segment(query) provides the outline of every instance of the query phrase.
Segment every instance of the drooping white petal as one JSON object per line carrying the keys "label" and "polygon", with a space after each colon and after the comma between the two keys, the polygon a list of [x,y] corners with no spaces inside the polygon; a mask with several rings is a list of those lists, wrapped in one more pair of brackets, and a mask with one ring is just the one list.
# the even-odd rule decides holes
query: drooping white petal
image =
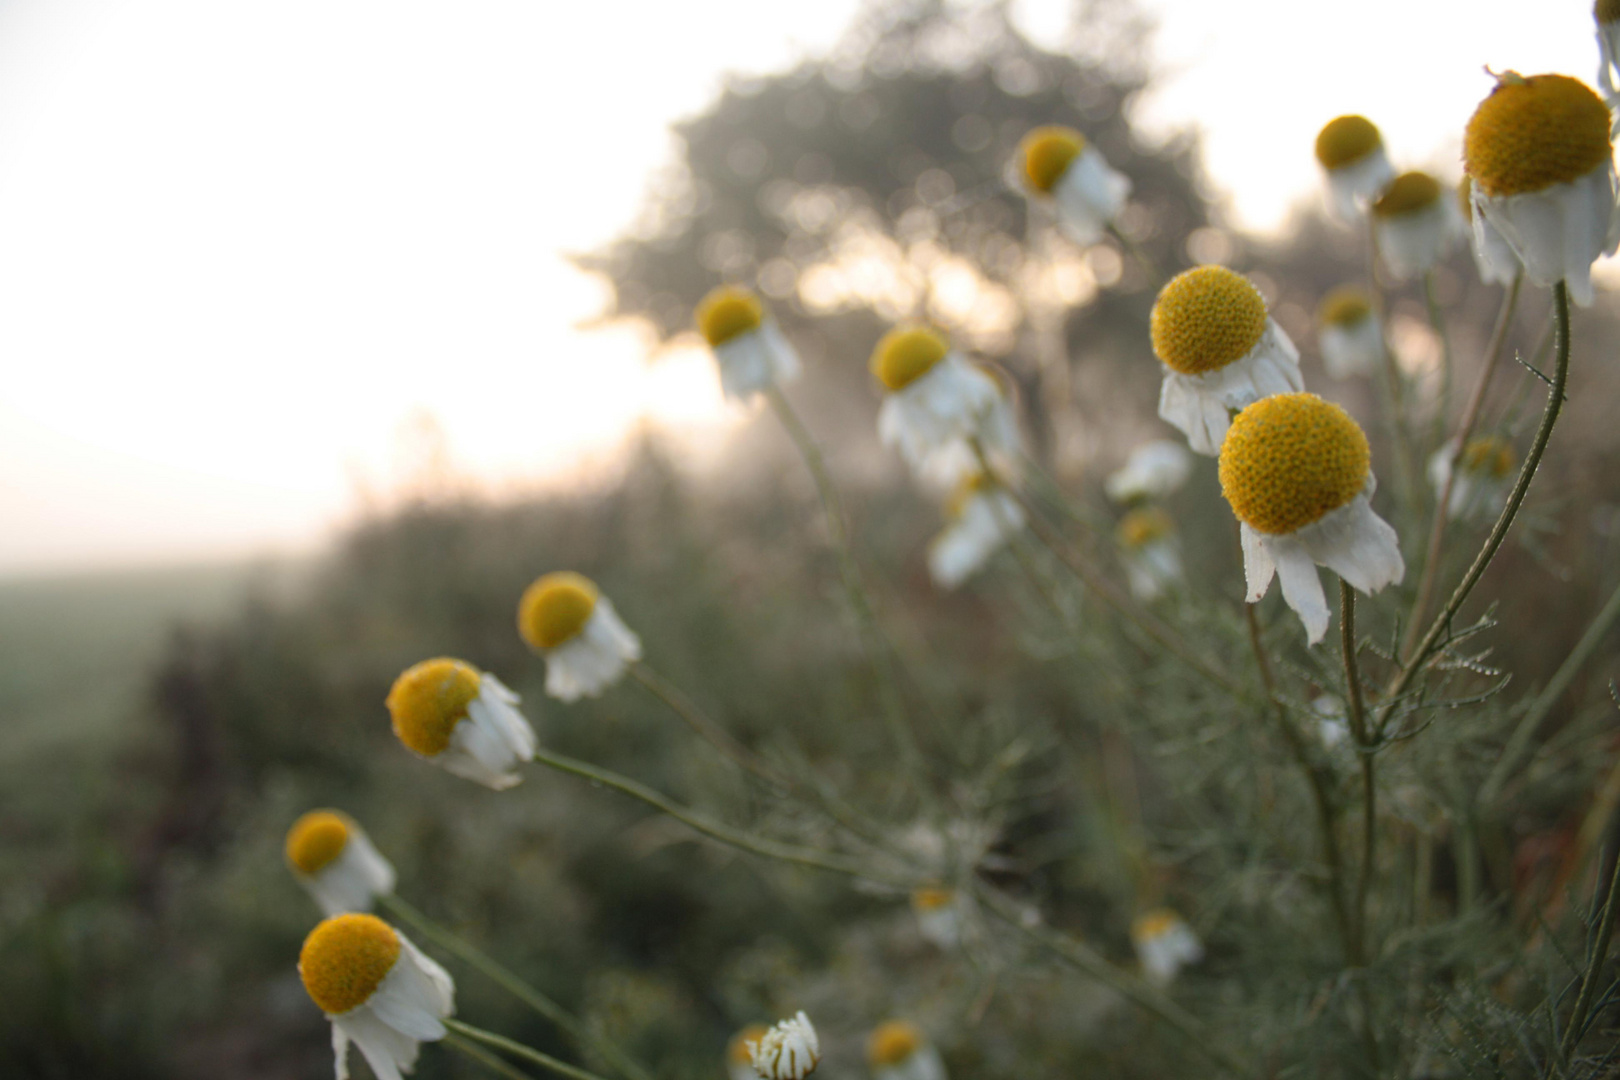
{"label": "drooping white petal", "polygon": [[911,383],[886,395],[879,412],[879,437],[885,445],[896,447],[913,470],[926,474],[931,457],[978,434],[1001,395],[993,378],[952,351]]}
{"label": "drooping white petal", "polygon": [[1332,324],[1322,327],[1317,335],[1325,370],[1331,378],[1338,380],[1359,376],[1370,376],[1376,373],[1384,358],[1385,345],[1379,319],[1370,314],[1349,324]]}
{"label": "drooping white petal", "polygon": [[1361,158],[1326,172],[1328,203],[1331,212],[1341,223],[1358,225],[1367,204],[1377,197],[1394,177],[1395,173],[1381,144]]}
{"label": "drooping white petal", "polygon": [[1261,535],[1246,523],[1240,523],[1240,543],[1243,559],[1246,584],[1246,603],[1255,603],[1264,597],[1276,573],[1276,565],[1269,551],[1261,541]]}
{"label": "drooping white petal", "polygon": [[[419,1041],[400,1032],[383,1021],[366,1005],[331,1018],[334,1027],[339,1028],[360,1050],[378,1080],[402,1080],[401,1072],[413,1069],[419,1054]],[[334,1051],[338,1042],[334,1037]]]}
{"label": "drooping white petal", "polygon": [[1397,280],[1408,280],[1420,276],[1436,265],[1448,254],[1462,234],[1464,223],[1459,209],[1452,198],[1443,195],[1428,207],[1388,217],[1373,216],[1381,254],[1391,274]]}
{"label": "drooping white petal", "polygon": [[1247,355],[1217,370],[1198,375],[1185,375],[1166,368],[1159,404],[1159,416],[1184,433],[1193,452],[1216,457],[1229,427],[1229,412],[1242,409],[1265,397],[1303,390],[1298,351],[1284,330],[1269,318],[1259,341]]}
{"label": "drooping white petal", "polygon": [[1118,215],[1130,193],[1131,183],[1129,179],[1109,166],[1100,151],[1088,144],[1063,173],[1052,190],[1059,225],[1070,238],[1082,245],[1091,245],[1100,240],[1108,225]]}
{"label": "drooping white petal", "polygon": [[1329,568],[1354,588],[1369,595],[1404,578],[1404,564],[1396,531],[1370,508],[1371,484],[1367,488],[1346,505],[1330,512],[1318,521],[1297,531],[1293,536],[1314,561]]}
{"label": "drooping white petal", "polygon": [[1147,443],[1133,451],[1124,466],[1112,473],[1105,482],[1105,490],[1109,498],[1117,502],[1128,502],[1140,499],[1163,499],[1178,490],[1190,476],[1192,461],[1186,449],[1178,443],[1166,438]]}
{"label": "drooping white petal", "polygon": [[449,746],[437,758],[448,771],[497,790],[509,788],[521,780],[515,766],[533,758],[538,742],[528,722],[514,706],[519,697],[492,675],[482,672],[479,695],[469,704],[467,716],[452,729]]}
{"label": "drooping white petal", "polygon": [[766,321],[753,330],[739,334],[712,348],[720,371],[723,394],[733,400],[746,400],[771,385],[789,382],[799,374],[800,363],[796,352],[774,322]]}
{"label": "drooping white petal", "polygon": [[297,875],[325,916],[331,916],[349,912],[364,912],[372,910],[377,897],[392,892],[395,882],[395,869],[377,850],[362,830],[351,828],[342,850],[336,858],[312,875]]}
{"label": "drooping white petal", "polygon": [[401,956],[363,1007],[371,1009],[377,1018],[394,1030],[419,1041],[435,1041],[444,1037],[446,1029],[441,1020],[453,1013],[454,984],[447,972],[401,934]]}
{"label": "drooping white petal", "polygon": [[1306,629],[1308,642],[1314,645],[1324,637],[1330,620],[1330,612],[1314,559],[1292,535],[1270,536],[1262,534],[1261,541],[1274,561],[1285,602],[1300,618]]}
{"label": "drooping white petal", "polygon": [[596,696],[621,677],[627,665],[641,658],[641,641],[624,623],[606,597],[599,597],[589,619],[578,634],[557,646],[544,651],[547,668],[546,692],[564,702],[574,701],[584,696]]}
{"label": "drooping white petal", "polygon": [[1572,299],[1581,306],[1589,306],[1594,297],[1589,274],[1592,263],[1604,254],[1614,254],[1620,243],[1620,214],[1616,213],[1617,178],[1613,162],[1605,163],[1575,181],[1551,185],[1538,191],[1500,197],[1487,196],[1479,184],[1474,184],[1472,196],[1475,214],[1476,245],[1484,245],[1482,216],[1518,256],[1531,283],[1545,287],[1565,280]]}
{"label": "drooping white petal", "polygon": [[1024,514],[1014,499],[1004,491],[977,492],[966,500],[956,520],[952,521],[930,545],[927,561],[931,577],[940,588],[954,589],[980,569],[1011,535],[1024,525]]}

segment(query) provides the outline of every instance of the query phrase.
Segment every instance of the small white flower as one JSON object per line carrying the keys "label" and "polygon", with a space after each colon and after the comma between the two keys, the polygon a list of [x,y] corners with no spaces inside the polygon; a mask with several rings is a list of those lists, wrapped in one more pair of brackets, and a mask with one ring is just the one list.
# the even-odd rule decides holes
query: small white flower
{"label": "small white flower", "polygon": [[414,665],[397,678],[386,701],[396,735],[408,749],[445,767],[447,771],[500,791],[519,782],[516,765],[533,759],[538,742],[527,720],[516,708],[520,698],[491,674],[481,672],[463,661],[442,657]]}
{"label": "small white flower", "polygon": [[575,572],[556,572],[540,577],[528,587],[520,600],[518,622],[521,637],[546,659],[546,693],[565,702],[599,694],[622,676],[627,666],[641,657],[641,642],[617,614],[610,601],[601,595],[594,583]]}
{"label": "small white flower", "polygon": [[[998,475],[1007,478],[1019,475],[1023,462],[1023,443],[1018,424],[1014,390],[1009,375],[991,364],[976,362],[973,366],[990,378],[997,388],[997,396],[980,421],[974,433],[980,448]],[[968,440],[958,439],[927,456],[916,472],[920,480],[936,490],[951,492],[983,470],[978,455]]]}
{"label": "small white flower", "polygon": [[1609,111],[1597,94],[1577,80],[1559,75],[1521,76],[1508,71],[1477,109],[1464,134],[1465,163],[1470,177],[1476,251],[1490,252],[1495,244],[1506,243],[1522,262],[1527,280],[1543,287],[1566,281],[1571,298],[1583,307],[1593,302],[1590,267],[1601,255],[1613,255],[1620,244],[1620,215],[1615,212],[1620,183],[1613,163]]}
{"label": "small white flower", "polygon": [[728,1080],[760,1080],[752,1064],[752,1051],[751,1044],[757,1044],[769,1031],[763,1024],[752,1024],[737,1032],[728,1043],[726,1055],[726,1064]]}
{"label": "small white flower", "polygon": [[1227,430],[1230,413],[1267,396],[1303,389],[1297,350],[1281,327],[1268,317],[1263,297],[1248,279],[1226,268],[1210,264],[1186,271],[1170,281],[1159,294],[1150,317],[1153,350],[1166,369],[1159,402],[1159,416],[1186,434],[1191,450],[1215,457]]}
{"label": "small white flower", "polygon": [[1446,516],[1451,520],[1492,520],[1501,512],[1514,481],[1515,456],[1512,445],[1506,439],[1486,436],[1471,439],[1459,456],[1455,440],[1449,441],[1432,455],[1429,462],[1429,478],[1437,494],[1443,491],[1452,471],[1453,457],[1457,459],[1457,473],[1452,481]]}
{"label": "small white flower", "polygon": [[1061,229],[1079,245],[1096,244],[1123,207],[1132,188],[1129,179],[1109,166],[1102,154],[1077,131],[1068,127],[1050,126],[1035,129],[1026,135],[1008,171],[1010,182],[1032,202],[1050,206]]}
{"label": "small white flower", "polygon": [[447,1033],[442,1021],[454,1012],[454,984],[449,974],[390,925],[368,914],[344,914],[325,920],[308,935],[301,951],[298,968],[307,992],[332,1023],[336,1080],[348,1080],[347,1054],[350,1041],[356,1043],[378,1080],[397,1080],[414,1068],[421,1042],[442,1039]]}
{"label": "small white flower", "polygon": [[923,939],[942,949],[954,948],[961,940],[962,926],[962,900],[955,890],[939,887],[925,887],[914,890],[911,895],[911,906],[917,920],[918,930]]}
{"label": "small white flower", "polygon": [[1403,280],[1419,277],[1437,265],[1454,247],[1463,234],[1463,218],[1459,208],[1435,179],[1424,172],[1408,171],[1393,179],[1371,206],[1372,218],[1381,255],[1393,278]]}
{"label": "small white flower", "polygon": [[1171,982],[1183,967],[1196,963],[1204,957],[1204,947],[1191,928],[1177,913],[1168,909],[1160,909],[1140,915],[1132,924],[1131,937],[1144,973],[1149,981],[1162,986]]}
{"label": "small white flower", "polygon": [[1172,521],[1167,514],[1154,506],[1131,510],[1120,521],[1115,532],[1130,589],[1135,598],[1145,603],[1155,602],[1184,579],[1184,571]]}
{"label": "small white flower", "polygon": [[931,543],[927,555],[928,568],[935,584],[945,589],[954,589],[978,571],[1025,523],[1024,514],[1014,498],[979,474],[966,480],[947,503],[946,513],[949,523]]}
{"label": "small white flower", "polygon": [[773,321],[768,319],[759,300],[748,290],[724,285],[710,292],[699,305],[696,314],[697,325],[712,351],[719,367],[723,392],[727,398],[744,401],[772,385],[788,382],[797,376],[800,366],[797,354]]}
{"label": "small white flower", "polygon": [[868,1037],[867,1056],[874,1080],[948,1080],[941,1055],[928,1041],[920,1029],[908,1022],[893,1020],[880,1024]]}
{"label": "small white flower", "polygon": [[295,876],[326,916],[371,910],[377,897],[392,893],[395,882],[395,869],[377,850],[361,828],[345,814],[331,810],[316,810],[302,815],[289,830],[284,844],[287,861]]}
{"label": "small white flower", "polygon": [[819,1043],[815,1029],[802,1009],[792,1018],[781,1021],[750,1045],[753,1068],[761,1080],[801,1080],[813,1073],[821,1058]]}
{"label": "small white flower", "polygon": [[1122,467],[1109,475],[1105,482],[1106,495],[1115,502],[1128,504],[1146,500],[1166,498],[1181,488],[1190,476],[1193,460],[1182,444],[1169,440],[1154,440],[1134,449]]}
{"label": "small white flower", "polygon": [[1329,208],[1336,218],[1347,224],[1358,224],[1367,205],[1379,194],[1395,175],[1384,149],[1378,128],[1363,116],[1349,115],[1336,118],[1323,127],[1316,140],[1315,153],[1325,175]]}
{"label": "small white flower", "polygon": [[871,370],[887,391],[879,413],[879,437],[885,445],[896,447],[913,470],[925,477],[946,468],[934,460],[942,454],[959,461],[963,446],[972,438],[985,436],[1002,393],[994,378],[950,348],[942,337],[925,327],[910,325],[894,328],[880,340],[871,357]]}
{"label": "small white flower", "polygon": [[1311,394],[1300,393],[1267,398],[1237,415],[1221,449],[1219,472],[1223,492],[1240,521],[1248,603],[1255,603],[1265,595],[1273,577],[1280,577],[1284,600],[1300,616],[1312,645],[1324,637],[1331,615],[1316,567],[1323,564],[1356,589],[1369,594],[1402,579],[1405,567],[1394,530],[1371,510],[1369,499],[1375,487],[1365,433],[1342,409]]}
{"label": "small white flower", "polygon": [[1355,287],[1343,286],[1332,291],[1324,299],[1318,310],[1318,340],[1325,368],[1330,377],[1336,379],[1374,375],[1384,360],[1386,348],[1380,323],[1364,293]]}

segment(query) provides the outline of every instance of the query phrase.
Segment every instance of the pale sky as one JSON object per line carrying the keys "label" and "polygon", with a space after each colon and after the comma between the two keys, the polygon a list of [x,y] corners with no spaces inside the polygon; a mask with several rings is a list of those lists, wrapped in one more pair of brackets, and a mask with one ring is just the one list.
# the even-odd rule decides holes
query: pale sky
{"label": "pale sky", "polygon": [[[702,109],[728,71],[769,72],[831,45],[859,4],[854,0],[767,4],[756,0],[641,0],[566,6],[538,0],[0,0],[0,574],[302,549],[354,514],[360,490],[392,484],[403,430],[432,414],[458,466],[496,490],[555,481],[610,458],[629,430],[649,418],[699,442],[734,422],[701,354],[645,366],[647,339],[630,327],[585,333],[575,325],[601,307],[601,286],[569,268],[560,253],[597,247],[630,222],[653,171],[671,156],[668,122]],[[1211,171],[1238,226],[1266,230],[1317,187],[1310,140],[1329,117],[1354,110],[1378,121],[1397,160],[1456,175],[1460,127],[1490,85],[1481,65],[1594,76],[1589,3],[1475,0],[1461,17],[1451,0],[1366,0],[1350,8],[1285,0],[1143,0],[1162,22],[1157,56],[1172,76],[1141,111],[1151,127],[1201,126]],[[1062,27],[1065,0],[1029,0],[1020,13],[1035,36],[1048,41]]]}

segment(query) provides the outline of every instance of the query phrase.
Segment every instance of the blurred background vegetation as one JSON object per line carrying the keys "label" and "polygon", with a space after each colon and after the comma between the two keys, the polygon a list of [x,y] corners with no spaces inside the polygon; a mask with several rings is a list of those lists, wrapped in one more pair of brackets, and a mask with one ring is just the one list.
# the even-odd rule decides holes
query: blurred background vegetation
{"label": "blurred background vegetation", "polygon": [[[993,941],[946,953],[920,938],[905,898],[738,858],[604,791],[539,772],[500,796],[422,766],[393,741],[381,702],[400,669],[429,655],[464,656],[516,688],[547,745],[633,776],[728,818],[797,828],[719,765],[633,685],[568,708],[544,700],[542,667],[513,632],[516,596],[536,574],[565,566],[593,577],[642,637],[651,661],[749,745],[816,768],[865,804],[883,803],[888,746],[810,483],[775,424],[742,429],[723,468],[684,474],[654,440],[641,445],[610,484],[513,505],[435,488],[357,526],[316,563],[0,585],[0,699],[11,727],[0,761],[0,1075],[24,1077],[305,1077],[331,1068],[325,1022],[303,994],[292,963],[316,913],[282,866],[281,836],[302,810],[330,804],[354,814],[401,871],[400,894],[475,939],[668,1077],[714,1077],[735,1029],[806,1007],[830,1042],[829,1075],[855,1075],[861,1035],[884,1017],[907,1015],[933,1034],[956,1076],[1162,1076],[1185,1060],[1114,998],[1042,961],[1008,965]],[[1014,376],[1037,461],[1094,505],[1099,478],[1151,435],[1159,376],[1144,332],[1155,284],[1148,271],[1219,260],[1251,274],[1306,355],[1307,384],[1328,387],[1310,348],[1312,309],[1327,288],[1360,276],[1358,239],[1304,212],[1284,239],[1262,244],[1222,228],[1191,135],[1148,145],[1129,126],[1130,102],[1149,83],[1145,26],[1126,0],[1082,3],[1070,53],[1044,52],[1017,34],[1005,8],[920,1],[872,5],[835,52],[771,77],[733,80],[708,111],[678,126],[681,150],[624,237],[577,260],[613,283],[608,319],[645,319],[669,342],[687,333],[695,301],[722,279],[759,288],[807,363],[792,389],[845,491],[859,557],[911,672],[925,750],[962,820],[984,826],[1004,885],[1042,898],[1055,921],[1122,962],[1145,883],[1120,852],[1139,842],[1100,803],[1109,754],[1141,757],[1143,812],[1162,844],[1156,871],[1147,891],[1202,918],[1211,958],[1178,992],[1206,1014],[1261,1001],[1276,1027],[1248,1034],[1287,1060],[1331,1059],[1341,1043],[1301,1046],[1296,1014],[1322,1008],[1295,996],[1312,961],[1280,945],[1308,929],[1262,925],[1247,890],[1276,884],[1218,862],[1235,842],[1188,815],[1181,793],[1225,800],[1282,764],[1221,717],[1142,714],[1143,686],[1174,698],[1187,676],[1119,641],[1075,649],[1025,579],[1003,567],[956,595],[931,589],[920,556],[938,514],[877,445],[866,354],[892,320],[925,314]],[[1528,688],[1544,683],[1615,583],[1620,481],[1608,412],[1620,375],[1595,363],[1616,340],[1612,305],[1581,314],[1582,382],[1518,536],[1487,582],[1500,601],[1490,660]],[[1501,907],[1584,889],[1568,854],[1615,750],[1604,686],[1618,666],[1604,649],[1548,725],[1571,735],[1496,839],[1485,887]],[[1111,241],[1085,253],[1034,227],[1001,173],[1026,130],[1050,121],[1078,126],[1136,186],[1120,230],[1141,256]],[[1174,507],[1197,588],[1219,603],[1209,642],[1231,642],[1241,594],[1234,531],[1203,460]],[[1437,278],[1466,386],[1498,301],[1459,251]],[[454,964],[464,1016],[563,1057],[567,1042]],[[1419,291],[1392,294],[1393,339],[1416,373],[1432,345]],[[1494,1038],[1495,1001],[1441,1017],[1439,1044]],[[1506,419],[1534,377],[1519,369],[1501,379],[1487,416]],[[1289,664],[1307,665],[1278,600],[1265,609]],[[1546,317],[1537,297],[1512,340],[1528,356]],[[473,1075],[469,1064],[429,1050],[420,1076]],[[1377,403],[1364,385],[1327,389],[1364,418]],[[1221,870],[1233,895],[1184,896]],[[1308,847],[1308,827],[1283,820],[1266,828]],[[1454,744],[1463,757],[1488,758],[1488,744]]]}

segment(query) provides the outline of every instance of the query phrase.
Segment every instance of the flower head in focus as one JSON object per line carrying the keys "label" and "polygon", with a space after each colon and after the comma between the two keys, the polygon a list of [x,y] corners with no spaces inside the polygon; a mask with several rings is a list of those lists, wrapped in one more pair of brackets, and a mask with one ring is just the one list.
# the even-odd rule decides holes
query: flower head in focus
{"label": "flower head in focus", "polygon": [[1105,492],[1112,501],[1128,505],[1144,501],[1166,498],[1181,488],[1190,476],[1193,461],[1187,450],[1178,442],[1162,439],[1146,443],[1133,450],[1123,466],[1108,476],[1105,482]]}
{"label": "flower head in focus", "polygon": [[1336,117],[1321,129],[1315,143],[1315,156],[1323,169],[1328,189],[1328,205],[1337,218],[1347,224],[1356,224],[1367,204],[1379,194],[1394,175],[1378,129],[1370,120],[1357,114]]}
{"label": "flower head in focus", "polygon": [[[1437,493],[1443,491],[1449,477],[1451,488],[1446,510],[1449,520],[1493,520],[1501,511],[1514,481],[1514,468],[1517,462],[1513,446],[1507,439],[1495,436],[1481,436],[1469,440],[1459,455],[1455,439],[1436,451],[1429,461],[1429,478]],[[1456,476],[1452,477],[1454,457]]]}
{"label": "flower head in focus", "polygon": [[1452,249],[1462,233],[1463,221],[1455,202],[1433,177],[1421,171],[1407,171],[1394,178],[1371,204],[1371,213],[1380,253],[1395,280],[1406,280],[1421,276],[1440,262]]}
{"label": "flower head in focus", "polygon": [[288,831],[284,847],[286,860],[294,875],[325,915],[370,911],[378,897],[392,892],[395,882],[395,869],[377,850],[359,826],[345,814],[332,810],[316,810],[303,814]]}
{"label": "flower head in focus", "polygon": [[947,1075],[940,1054],[917,1026],[906,1021],[890,1020],[879,1025],[869,1034],[867,1042],[867,1059],[874,1080],[946,1080]]}
{"label": "flower head in focus", "polygon": [[947,525],[929,546],[927,562],[932,580],[941,588],[953,590],[974,574],[1025,524],[1023,510],[1008,492],[981,473],[966,478],[946,502]]}
{"label": "flower head in focus", "polygon": [[1159,416],[1186,434],[1192,451],[1211,456],[1217,455],[1229,422],[1229,413],[1262,398],[1303,389],[1297,351],[1284,331],[1269,317],[1263,296],[1247,278],[1224,267],[1210,264],[1185,271],[1170,281],[1159,294],[1150,317],[1153,350],[1166,369],[1159,402]]}
{"label": "flower head in focus", "polygon": [[444,766],[450,772],[500,791],[519,782],[516,765],[533,759],[538,744],[532,728],[516,707],[519,697],[493,676],[457,659],[437,658],[416,664],[399,675],[385,700],[396,736],[410,751]]}
{"label": "flower head in focus", "polygon": [[1319,306],[1317,314],[1318,340],[1325,368],[1330,377],[1340,380],[1356,376],[1372,376],[1385,358],[1385,344],[1380,322],[1365,292],[1353,286],[1341,286],[1328,293]]}
{"label": "flower head in focus", "polygon": [[800,1010],[795,1017],[781,1021],[757,1040],[749,1044],[752,1065],[760,1080],[801,1080],[813,1073],[821,1058],[819,1040],[812,1024],[804,1012]]}
{"label": "flower head in focus", "polygon": [[1515,251],[1496,229],[1475,230],[1472,192],[1473,182],[1471,177],[1465,174],[1460,181],[1458,189],[1458,202],[1464,223],[1469,233],[1470,247],[1479,276],[1485,284],[1510,285],[1523,267]]}
{"label": "flower head in focus", "polygon": [[588,578],[573,572],[553,572],[539,577],[524,592],[519,603],[518,628],[523,640],[546,659],[546,693],[563,701],[573,701],[583,696],[596,696],[621,677],[627,665],[641,658],[640,639],[624,624],[611,603]]}
{"label": "flower head in focus", "polygon": [[982,438],[1003,393],[993,377],[952,349],[944,337],[927,327],[910,323],[893,328],[876,344],[869,366],[886,393],[879,414],[879,435],[884,444],[897,447],[910,466],[924,477],[939,471],[942,454],[948,460],[958,460],[969,439]]}
{"label": "flower head in focus", "polygon": [[1219,474],[1222,491],[1240,521],[1248,603],[1263,598],[1274,576],[1280,577],[1284,600],[1300,616],[1312,645],[1324,636],[1331,616],[1316,567],[1324,564],[1357,590],[1370,593],[1401,580],[1405,571],[1395,530],[1372,511],[1369,499],[1375,487],[1365,433],[1343,409],[1306,392],[1269,397],[1248,407],[1234,418],[1219,455]]}
{"label": "flower head in focus", "polygon": [[770,386],[792,380],[799,372],[799,361],[796,353],[772,320],[768,318],[759,299],[749,290],[733,286],[721,286],[707,294],[696,309],[695,322],[715,357],[720,371],[723,392],[729,399],[746,400]]}
{"label": "flower head in focus", "polygon": [[927,941],[942,949],[952,948],[960,942],[962,931],[962,899],[955,890],[941,886],[926,886],[913,890],[910,899],[911,908],[917,920],[919,934]]}
{"label": "flower head in focus", "polygon": [[342,914],[323,921],[306,937],[297,966],[307,993],[333,1024],[333,1044],[337,1080],[348,1080],[347,1055],[349,1042],[357,1044],[378,1080],[398,1080],[413,1069],[421,1041],[436,1041],[446,1035],[442,1021],[454,1011],[454,984],[449,974],[386,922],[367,914]]}
{"label": "flower head in focus", "polygon": [[1126,512],[1116,528],[1116,537],[1132,594],[1138,600],[1149,603],[1158,599],[1184,578],[1184,571],[1173,523],[1168,514],[1156,507],[1139,507]]}
{"label": "flower head in focus", "polygon": [[728,1080],[758,1080],[758,1075],[753,1068],[751,1044],[757,1044],[769,1031],[763,1024],[751,1024],[738,1031],[728,1042],[726,1054],[726,1064]]}
{"label": "flower head in focus", "polygon": [[1133,921],[1130,935],[1144,973],[1150,982],[1160,985],[1169,984],[1181,968],[1200,961],[1204,954],[1203,945],[1190,926],[1173,910],[1162,908],[1143,913]]}
{"label": "flower head in focus", "polygon": [[1051,205],[1061,229],[1081,246],[1096,243],[1123,207],[1132,187],[1128,178],[1111,168],[1098,150],[1079,132],[1069,127],[1050,126],[1033,129],[1023,138],[1009,172],[1013,186],[1033,202]]}
{"label": "flower head in focus", "polygon": [[1498,235],[1519,258],[1531,283],[1547,287],[1565,280],[1572,298],[1584,307],[1592,302],[1591,263],[1620,246],[1620,214],[1616,213],[1617,176],[1613,161],[1608,108],[1595,92],[1577,80],[1563,75],[1522,76],[1507,71],[1470,119],[1464,137],[1464,162],[1470,178],[1476,250],[1488,250]]}

